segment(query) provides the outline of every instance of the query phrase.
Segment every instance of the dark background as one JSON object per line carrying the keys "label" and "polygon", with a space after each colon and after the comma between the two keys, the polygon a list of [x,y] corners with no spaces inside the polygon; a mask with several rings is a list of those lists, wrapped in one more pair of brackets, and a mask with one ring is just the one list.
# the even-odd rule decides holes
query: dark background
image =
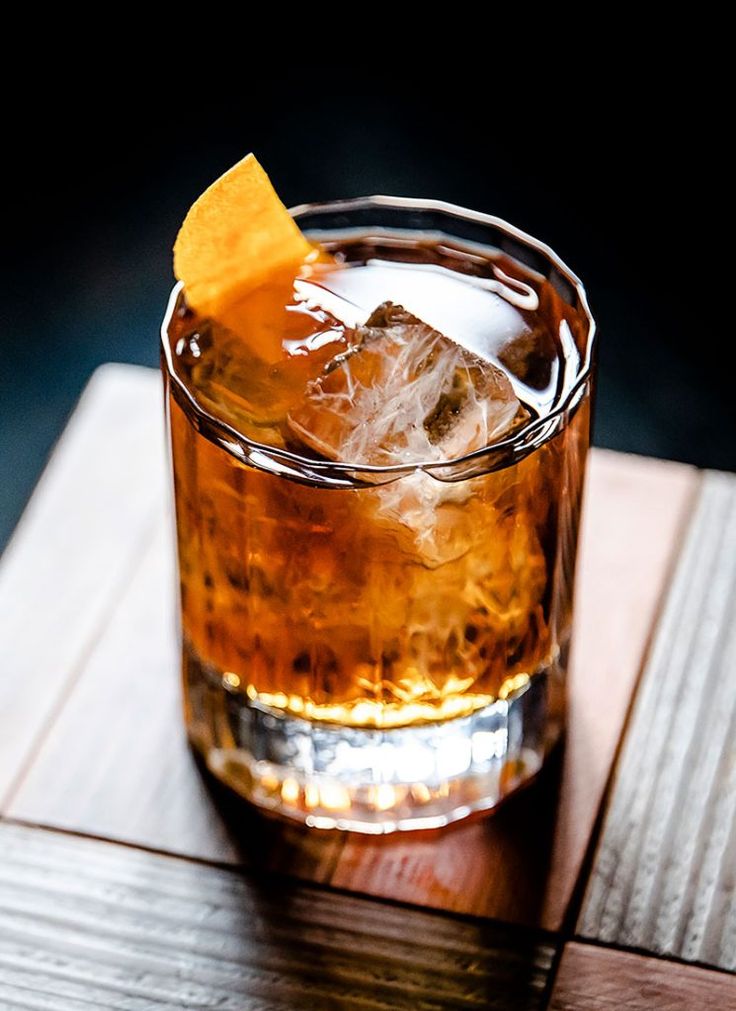
{"label": "dark background", "polygon": [[613,81],[602,87],[596,66],[523,93],[490,66],[472,80],[459,61],[453,73],[422,59],[405,74],[333,69],[326,79],[316,69],[261,78],[249,71],[222,83],[211,60],[174,58],[177,75],[155,79],[128,60],[125,86],[102,54],[91,73],[56,77],[36,103],[8,107],[4,124],[13,142],[5,190],[0,388],[0,547],[10,533],[55,439],[95,365],[110,360],[156,365],[158,328],[172,280],[170,247],[186,209],[207,184],[248,151],[254,149],[286,204],[372,193],[441,198],[497,214],[550,243],[585,281],[600,328],[600,378],[595,433],[597,445],[736,470],[727,268],[717,242],[726,195],[726,162],[707,80],[695,84],[679,58],[666,70],[621,52]]}

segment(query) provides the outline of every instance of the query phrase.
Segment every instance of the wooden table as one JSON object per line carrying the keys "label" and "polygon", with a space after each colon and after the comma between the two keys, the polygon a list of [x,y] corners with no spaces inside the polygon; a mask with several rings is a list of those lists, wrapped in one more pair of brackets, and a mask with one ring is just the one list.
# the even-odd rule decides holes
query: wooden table
{"label": "wooden table", "polygon": [[597,450],[592,454],[584,523],[566,749],[535,785],[492,817],[423,836],[377,838],[308,831],[262,819],[204,777],[187,748],[179,714],[179,677],[174,625],[173,545],[158,376],[148,370],[109,365],[95,373],[0,564],[0,1007],[62,1011],[115,1009],[442,1008],[565,1009],[736,1008],[736,864],[736,477]]}

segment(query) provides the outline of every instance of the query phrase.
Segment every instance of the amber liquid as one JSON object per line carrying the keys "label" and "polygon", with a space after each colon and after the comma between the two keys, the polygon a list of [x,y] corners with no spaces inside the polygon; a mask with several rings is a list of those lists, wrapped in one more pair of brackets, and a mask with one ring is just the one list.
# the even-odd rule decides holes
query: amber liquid
{"label": "amber liquid", "polygon": [[[169,404],[176,500],[182,619],[188,684],[204,678],[247,704],[321,723],[356,727],[397,728],[460,717],[518,693],[536,676],[562,670],[570,630],[573,574],[589,415],[586,397],[560,432],[516,462],[455,484],[442,484],[426,473],[411,473],[388,485],[329,487],[297,481],[243,462],[193,418],[193,410],[179,388],[169,381]],[[244,438],[304,454],[310,450],[295,444],[285,419],[305,387],[345,345],[345,326],[389,297],[507,371],[530,420],[553,410],[564,389],[563,337],[576,339],[574,315],[545,281],[506,257],[503,269],[535,289],[540,307],[534,312],[513,306],[477,282],[492,275],[492,261],[436,245],[353,241],[331,246],[340,262],[319,264],[244,301],[227,327],[181,308],[169,329],[176,371],[203,409]],[[191,734],[206,747],[213,733],[197,704],[189,712]]]}

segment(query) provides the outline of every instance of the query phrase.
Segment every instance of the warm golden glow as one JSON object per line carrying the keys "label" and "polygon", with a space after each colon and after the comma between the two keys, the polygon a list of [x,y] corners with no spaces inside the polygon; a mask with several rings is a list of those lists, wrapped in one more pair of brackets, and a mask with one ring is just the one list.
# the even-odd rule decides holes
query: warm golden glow
{"label": "warm golden glow", "polygon": [[297,780],[293,778],[286,778],[283,782],[281,789],[281,798],[283,802],[289,805],[294,805],[298,802],[300,794],[300,789]]}
{"label": "warm golden glow", "polygon": [[276,792],[280,786],[280,781],[277,776],[272,773],[263,773],[260,778],[260,784],[267,792],[272,793]]}
{"label": "warm golden glow", "polygon": [[349,809],[351,805],[351,799],[348,790],[344,787],[336,783],[335,784],[325,783],[320,786],[319,793],[322,807],[328,810],[337,811],[345,811]]}
{"label": "warm golden glow", "polygon": [[414,800],[420,803],[426,803],[430,801],[432,795],[429,788],[424,783],[416,783],[411,786],[411,794]]}
{"label": "warm golden glow", "polygon": [[238,689],[241,683],[240,678],[237,674],[228,671],[224,673],[222,678],[224,687],[232,689]]}
{"label": "warm golden glow", "polygon": [[526,673],[520,673],[516,675],[506,678],[500,686],[498,694],[499,699],[506,700],[517,693],[529,683],[531,677]]}
{"label": "warm golden glow", "polygon": [[308,719],[348,726],[371,727],[395,727],[452,718],[467,715],[494,702],[493,696],[476,694],[458,695],[445,698],[436,703],[432,702],[381,702],[363,699],[343,704],[318,704],[309,699],[281,692],[271,693],[257,691],[254,686],[249,685],[246,691],[249,698],[262,706],[283,711]]}
{"label": "warm golden glow", "polygon": [[389,784],[380,784],[375,786],[370,787],[368,795],[370,805],[378,811],[383,811],[388,810],[396,806],[398,799],[397,794],[400,792],[405,794],[406,788],[397,788]]}
{"label": "warm golden glow", "polygon": [[[391,728],[466,716],[499,700],[507,700],[529,683],[529,674],[521,673],[503,680],[497,696],[469,692],[463,693],[472,683],[472,679],[458,679],[450,675],[438,700],[424,701],[378,701],[363,699],[341,704],[319,704],[301,696],[282,692],[259,692],[252,683],[245,688],[249,699],[265,707],[280,710],[306,719],[357,727]],[[421,690],[426,694],[424,683]]]}

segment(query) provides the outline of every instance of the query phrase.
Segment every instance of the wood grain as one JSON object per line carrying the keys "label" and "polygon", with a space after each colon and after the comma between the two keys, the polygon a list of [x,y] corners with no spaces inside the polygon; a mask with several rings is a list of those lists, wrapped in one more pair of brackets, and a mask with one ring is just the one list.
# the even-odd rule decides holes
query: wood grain
{"label": "wood grain", "polygon": [[205,788],[184,743],[178,695],[178,663],[173,631],[172,542],[163,520],[145,551],[139,548],[139,567],[113,613],[102,625],[73,691],[45,739],[9,807],[13,817],[193,856],[279,870],[357,891],[455,911],[557,929],[562,921],[586,848],[669,565],[697,478],[692,468],[597,451],[592,454],[583,537],[567,748],[563,760],[547,770],[540,781],[493,817],[439,833],[378,840],[310,832],[264,820],[220,790]]}
{"label": "wood grain", "polygon": [[461,1009],[539,1009],[554,949],[517,931],[324,891],[285,881],[252,879],[232,871],[107,843],[5,824],[0,832],[0,1006],[41,1011],[80,1011],[94,1007],[130,1011],[216,1008],[220,1011],[270,1011],[274,1009]]}
{"label": "wood grain", "polygon": [[3,717],[0,738],[0,807],[48,722],[58,710],[68,687],[105,624],[150,532],[164,495],[162,403],[159,378],[150,370],[123,366],[106,366],[98,370],[86,390],[4,554],[0,568],[0,711]]}
{"label": "wood grain", "polygon": [[709,472],[706,477],[647,667],[617,772],[611,800],[579,924],[581,935],[736,970],[736,579],[736,476]]}
{"label": "wood grain", "polygon": [[549,1006],[549,1011],[694,1011],[701,1008],[725,1011],[736,1008],[736,978],[721,973],[635,954],[575,943],[565,946]]}

